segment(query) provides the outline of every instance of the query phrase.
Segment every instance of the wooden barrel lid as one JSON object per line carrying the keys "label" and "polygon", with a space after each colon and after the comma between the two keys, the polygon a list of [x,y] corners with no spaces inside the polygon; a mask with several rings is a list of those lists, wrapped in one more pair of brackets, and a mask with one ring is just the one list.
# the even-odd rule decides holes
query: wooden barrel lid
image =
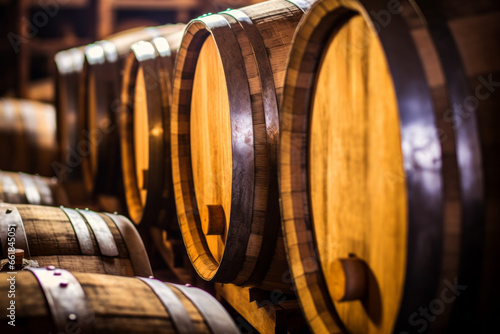
{"label": "wooden barrel lid", "polygon": [[[375,32],[368,27],[364,18],[358,15],[346,22],[333,37],[323,54],[323,59],[319,67],[312,105],[309,135],[309,179],[312,216],[319,258],[330,294],[334,297],[336,281],[343,277],[336,277],[336,260],[347,257],[352,254],[366,263],[370,274],[368,284],[376,287],[377,293],[383,297],[375,303],[375,299],[349,302],[335,302],[335,310],[350,333],[372,332],[370,318],[377,316],[382,320],[378,325],[380,333],[390,332],[399,311],[399,302],[402,298],[406,259],[407,217],[407,196],[401,147],[398,108],[392,79],[383,50]],[[372,287],[368,293],[375,294]]]}
{"label": "wooden barrel lid", "polygon": [[[197,202],[201,212],[208,211],[208,206],[218,205],[225,218],[226,222],[230,222],[232,186],[232,178],[233,174],[230,108],[228,99],[226,81],[222,62],[213,38],[209,36],[205,41],[200,51],[193,83],[193,98],[191,104],[191,113],[190,136],[193,179]],[[211,254],[217,263],[220,263],[224,251],[226,234],[230,224],[226,224],[224,233],[217,235],[204,235]],[[201,220],[203,231],[208,230],[208,224],[215,220],[202,215]]]}
{"label": "wooden barrel lid", "polygon": [[0,169],[14,171],[20,171],[30,173],[37,173],[44,176],[54,176],[53,162],[56,160],[57,153],[56,130],[56,120],[55,109],[52,105],[40,102],[22,99],[6,98],[0,99],[0,153],[2,157],[0,164]]}
{"label": "wooden barrel lid", "polygon": [[148,135],[149,131],[146,95],[146,86],[145,86],[143,69],[139,68],[137,75],[134,104],[133,124],[134,130],[134,146],[137,182],[140,188],[140,195],[142,204],[144,204],[146,200],[147,190],[147,173],[149,169],[149,140]]}

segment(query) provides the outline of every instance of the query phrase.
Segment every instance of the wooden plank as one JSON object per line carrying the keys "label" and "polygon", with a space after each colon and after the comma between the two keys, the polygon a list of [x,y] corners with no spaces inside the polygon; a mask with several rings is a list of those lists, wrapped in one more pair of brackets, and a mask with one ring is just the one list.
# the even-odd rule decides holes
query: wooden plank
{"label": "wooden plank", "polygon": [[[249,288],[239,287],[232,284],[224,284],[216,283],[215,286],[217,298],[220,300],[223,299],[229,303],[238,313],[260,333],[274,333],[276,330],[276,318],[275,307],[268,305],[263,305],[260,309],[256,301],[250,302],[250,295]],[[236,321],[238,323],[237,318]]]}

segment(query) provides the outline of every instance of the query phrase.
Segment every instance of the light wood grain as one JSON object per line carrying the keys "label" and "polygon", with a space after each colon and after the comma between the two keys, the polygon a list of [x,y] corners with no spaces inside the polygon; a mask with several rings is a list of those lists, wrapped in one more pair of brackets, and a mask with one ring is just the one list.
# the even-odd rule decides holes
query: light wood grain
{"label": "light wood grain", "polygon": [[[230,226],[232,179],[232,148],[230,110],[223,65],[213,38],[208,36],[201,48],[196,68],[192,91],[190,132],[191,154],[194,186],[196,190],[196,200],[200,209],[208,205],[222,205],[226,220],[226,231]],[[211,254],[217,262],[220,262],[223,254],[226,234],[219,236],[208,235],[206,238]]]}
{"label": "light wood grain", "polygon": [[247,321],[260,333],[274,333],[276,326],[276,315],[272,306],[266,304],[264,307],[260,308],[257,301],[250,301],[249,288],[244,288],[231,284],[223,284],[217,283],[215,286],[219,299],[222,299],[226,301]]}
{"label": "light wood grain", "polygon": [[[498,74],[497,49],[491,38],[498,29],[499,4],[493,1],[480,2],[448,1],[433,3],[403,1],[400,11],[378,37],[380,44],[377,51],[371,33],[362,33],[366,28],[356,24],[362,16],[370,29],[380,26],[360,1],[321,0],[312,7],[298,32],[288,65],[282,120],[280,177],[284,231],[292,275],[304,313],[312,330],[316,333],[410,331],[416,328],[410,317],[422,307],[434,307],[448,290],[451,281],[471,289],[435,313],[436,319],[427,322],[431,333],[474,331],[494,320],[498,308],[491,284],[499,268],[490,261],[498,252],[491,241],[498,239],[498,231],[491,222],[498,219],[498,210],[491,210],[498,197],[498,177],[492,171],[498,169],[498,155],[491,155],[499,140],[491,125],[499,122],[493,112],[498,106],[498,95],[485,97],[485,78],[493,79]],[[338,251],[359,257],[368,264],[368,298],[360,301],[338,303],[326,292],[334,287],[335,277],[328,265],[339,258]],[[467,113],[474,100],[483,98],[474,112]],[[328,112],[321,113],[325,101],[333,101]],[[403,269],[404,276],[400,273],[385,274],[398,267]],[[381,168],[390,172],[376,181],[375,174],[383,175]],[[375,257],[364,258],[373,248]],[[329,95],[322,91],[322,87],[328,87]],[[334,35],[332,44],[324,43]],[[330,76],[322,72],[330,67]],[[400,294],[396,290],[394,284],[400,285]],[[367,307],[355,310],[361,303]],[[392,252],[383,253],[388,246]],[[398,231],[396,220],[402,225]]]}
{"label": "light wood grain", "polygon": [[[352,19],[340,29],[328,46],[318,72],[312,110],[309,146],[309,178],[312,214],[315,235],[321,264],[330,293],[334,294],[335,280],[331,265],[338,259],[347,257],[352,254],[366,262],[376,284],[369,289],[366,302],[353,301],[336,303],[335,306],[348,331],[359,333],[386,333],[392,330],[402,296],[405,273],[407,225],[406,190],[402,160],[398,110],[393,84],[381,46],[375,33],[369,30],[363,18],[359,16]],[[380,319],[377,323],[369,319],[380,312]],[[366,45],[356,45],[361,39]]]}
{"label": "light wood grain", "polygon": [[149,171],[149,140],[148,136],[149,132],[146,95],[146,88],[144,80],[144,73],[142,68],[138,69],[135,91],[134,108],[133,118],[134,136],[135,168],[135,171],[137,180],[137,184],[140,190],[140,194],[142,205],[146,202],[147,190],[147,180],[144,176]]}

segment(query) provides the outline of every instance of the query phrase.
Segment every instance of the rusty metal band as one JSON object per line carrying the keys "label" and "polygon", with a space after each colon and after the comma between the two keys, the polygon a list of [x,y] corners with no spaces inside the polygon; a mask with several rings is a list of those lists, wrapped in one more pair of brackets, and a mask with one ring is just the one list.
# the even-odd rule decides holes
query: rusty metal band
{"label": "rusty metal band", "polygon": [[225,309],[216,299],[206,292],[198,288],[185,286],[176,284],[170,284],[183,293],[195,306],[201,314],[212,333],[220,334],[221,333],[226,334],[241,333],[231,317]]}
{"label": "rusty metal band", "polygon": [[177,296],[168,285],[158,280],[140,277],[137,277],[151,288],[165,308],[177,332],[181,334],[190,334],[196,332],[195,328],[189,315],[184,306]]}
{"label": "rusty metal band", "polygon": [[114,222],[122,237],[128,251],[133,270],[135,275],[140,276],[148,277],[153,275],[152,269],[150,265],[149,259],[142,240],[134,225],[124,216],[106,213],[107,216]]}
{"label": "rusty metal band", "polygon": [[44,205],[55,205],[54,200],[53,193],[51,188],[46,180],[51,180],[51,182],[54,182],[50,179],[42,178],[42,177],[35,175],[34,177],[33,175],[33,180],[38,190],[41,200],[41,204]]}
{"label": "rusty metal band", "polygon": [[27,258],[31,257],[30,256],[29,246],[22,218],[16,206],[4,203],[0,203],[0,239],[4,258],[8,256],[9,241],[10,237],[14,240],[10,240],[14,243],[14,248],[19,249],[23,249]]}
{"label": "rusty metal band", "polygon": [[61,207],[61,210],[65,213],[68,218],[70,223],[71,223],[80,247],[81,253],[85,255],[95,255],[95,250],[92,241],[91,236],[84,219],[76,210],[67,208]]}
{"label": "rusty metal band", "polygon": [[85,219],[91,228],[93,232],[100,250],[102,256],[115,257],[119,255],[119,253],[113,236],[108,226],[101,216],[95,212],[88,210],[82,210],[76,209]]}
{"label": "rusty metal band", "polygon": [[33,180],[32,176],[22,173],[18,173],[21,182],[24,188],[24,190],[28,205],[29,204],[40,205],[41,203],[41,197],[39,192]]}
{"label": "rusty metal band", "polygon": [[27,270],[31,271],[38,281],[44,293],[55,327],[57,333],[68,333],[71,328],[71,332],[92,333],[93,331],[92,321],[94,317],[94,313],[91,309],[83,289],[76,278],[68,271],[52,267],[42,268],[34,268],[28,267]]}
{"label": "rusty metal band", "polygon": [[19,192],[19,188],[11,174],[5,173],[0,173],[0,183],[1,195],[3,195],[3,200],[7,202],[18,203],[22,203],[26,200]]}

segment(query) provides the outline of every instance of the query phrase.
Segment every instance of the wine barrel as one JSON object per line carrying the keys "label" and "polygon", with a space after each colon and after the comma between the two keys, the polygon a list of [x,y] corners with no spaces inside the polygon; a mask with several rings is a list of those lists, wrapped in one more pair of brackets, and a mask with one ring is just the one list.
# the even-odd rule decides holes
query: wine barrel
{"label": "wine barrel", "polygon": [[79,120],[81,128],[79,132],[81,142],[86,143],[86,149],[81,153],[83,178],[87,192],[95,194],[121,195],[120,185],[122,180],[121,171],[121,160],[119,136],[117,127],[119,123],[117,117],[121,108],[120,99],[120,93],[124,63],[129,53],[131,45],[142,40],[150,40],[156,37],[182,30],[185,25],[166,25],[157,27],[131,29],[112,36],[105,40],[97,42],[86,47],[84,54],[83,77],[82,82],[84,87],[80,90],[79,103],[80,116]]}
{"label": "wine barrel", "polygon": [[133,45],[125,64],[121,99],[122,107],[119,115],[121,143],[123,183],[128,211],[132,221],[138,225],[151,224],[161,225],[168,221],[175,221],[175,205],[173,195],[170,156],[170,110],[174,63],[175,59],[183,34],[183,30],[161,37],[157,37],[150,42],[142,41]]}
{"label": "wine barrel", "polygon": [[0,201],[11,203],[20,204],[47,205],[51,206],[56,205],[68,205],[68,200],[66,192],[63,186],[54,178],[41,177],[37,175],[31,175],[23,173],[5,172],[0,170]]}
{"label": "wine barrel", "polygon": [[147,249],[150,254],[157,252],[180,281],[185,282],[193,282],[194,273],[186,253],[177,221],[173,192],[170,156],[170,110],[175,58],[183,35],[183,30],[154,39],[150,42],[142,41],[133,45],[125,64],[122,91],[122,107],[120,111],[120,128],[123,182],[128,214],[136,225],[145,243],[151,245]]}
{"label": "wine barrel", "polygon": [[9,238],[8,232],[13,224],[18,225],[15,229],[15,248],[24,250],[25,258],[32,261],[36,261],[39,266],[45,266],[52,265],[73,271],[77,271],[129,276],[148,276],[152,275],[151,267],[142,241],[133,224],[126,218],[117,214],[99,213],[88,210],[83,210],[32,205],[23,205],[0,203],[0,242],[3,254],[2,258],[8,258]]}
{"label": "wine barrel", "polygon": [[[166,283],[150,278],[135,278],[85,273],[70,272],[52,267],[45,268],[33,268],[28,271],[20,272],[13,276],[2,272],[0,286],[3,320],[0,326],[2,332],[17,333],[38,332],[42,329],[47,332],[58,333],[76,332],[89,333],[137,333],[180,333],[184,334],[203,333],[218,333],[225,334],[240,333],[236,325],[227,312],[218,301],[206,292],[198,288]],[[15,298],[8,297],[12,283],[15,287]],[[15,301],[13,313],[8,309],[10,301]],[[9,319],[10,314],[16,315]]]}
{"label": "wine barrel", "polygon": [[55,55],[55,61],[57,69],[56,78],[56,105],[57,127],[57,138],[59,145],[59,159],[55,164],[57,177],[66,181],[77,180],[81,180],[81,152],[82,148],[79,144],[80,139],[78,134],[79,126],[78,128],[80,78],[83,67],[85,47],[79,47],[59,52]]}
{"label": "wine barrel", "polygon": [[499,119],[500,94],[496,92],[500,76],[500,49],[497,42],[500,30],[500,5],[494,1],[410,1],[392,2],[320,0],[309,10],[297,32],[288,65],[281,118],[280,155],[280,189],[283,228],[292,277],[305,316],[314,333],[349,333],[483,332],[498,313],[497,290],[492,279],[498,271],[499,246],[494,246],[499,235],[500,180],[496,171],[500,166],[500,136],[492,128]]}
{"label": "wine barrel", "polygon": [[51,164],[55,160],[57,155],[55,111],[52,105],[34,101],[8,98],[1,98],[0,103],[0,169],[4,170],[19,171],[30,173],[37,173],[44,176],[52,176],[54,173]]}
{"label": "wine barrel", "polygon": [[171,124],[172,169],[177,212],[183,238],[194,268],[203,279],[258,287],[266,289],[289,289],[290,284],[282,279],[287,267],[280,227],[277,181],[278,105],[281,98],[287,57],[296,26],[309,5],[307,1],[289,1],[275,0],[213,15],[206,15],[189,22],[177,58],[174,85]]}

